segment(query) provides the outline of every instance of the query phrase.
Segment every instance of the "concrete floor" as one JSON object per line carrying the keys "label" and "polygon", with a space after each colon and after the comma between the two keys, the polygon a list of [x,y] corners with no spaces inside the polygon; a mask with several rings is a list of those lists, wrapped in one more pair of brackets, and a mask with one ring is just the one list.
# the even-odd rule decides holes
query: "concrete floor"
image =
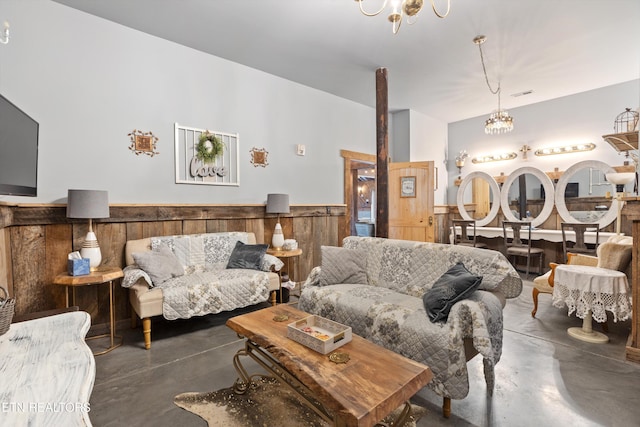
{"label": "concrete floor", "polygon": [[[537,318],[531,318],[531,281],[526,281],[521,297],[508,301],[504,314],[504,341],[502,357],[496,368],[496,386],[492,397],[487,396],[480,356],[469,362],[470,392],[466,399],[452,401],[452,417],[446,420],[440,416],[441,398],[425,388],[414,397],[414,402],[428,407],[429,413],[419,421],[418,426],[602,426],[640,426],[640,365],[624,361],[624,348],[630,329],[630,321],[609,323],[609,344],[588,344],[569,337],[566,332],[567,327],[582,325],[580,319],[552,306],[550,295],[541,295]],[[141,328],[119,330],[124,337],[124,345],[105,355],[96,357],[96,378],[91,400],[90,416],[94,426],[207,426],[200,418],[173,405],[173,396],[186,391],[211,391],[230,386],[236,377],[231,358],[243,343],[225,324],[227,318],[258,307],[228,313],[172,322],[155,319],[152,328],[152,349],[144,351]]]}

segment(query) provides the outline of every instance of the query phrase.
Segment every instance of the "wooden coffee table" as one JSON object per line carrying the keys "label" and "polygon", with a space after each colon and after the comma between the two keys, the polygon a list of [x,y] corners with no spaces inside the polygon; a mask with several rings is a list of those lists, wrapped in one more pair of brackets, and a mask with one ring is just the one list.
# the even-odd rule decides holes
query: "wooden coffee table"
{"label": "wooden coffee table", "polygon": [[[234,366],[239,375],[234,387],[237,393],[245,393],[254,382],[254,378],[264,376],[260,374],[249,374],[241,363],[241,357],[250,357],[281,383],[295,392],[302,401],[333,426],[373,426],[405,402],[405,408],[396,425],[402,425],[410,413],[409,399],[432,379],[433,374],[428,367],[383,348],[354,334],[352,341],[336,350],[349,354],[350,360],[345,363],[332,363],[328,357],[287,338],[287,325],[310,315],[287,305],[279,305],[231,318],[225,324],[246,339],[244,348],[238,351],[234,357]],[[284,315],[288,316],[287,320],[277,321],[273,318]]]}

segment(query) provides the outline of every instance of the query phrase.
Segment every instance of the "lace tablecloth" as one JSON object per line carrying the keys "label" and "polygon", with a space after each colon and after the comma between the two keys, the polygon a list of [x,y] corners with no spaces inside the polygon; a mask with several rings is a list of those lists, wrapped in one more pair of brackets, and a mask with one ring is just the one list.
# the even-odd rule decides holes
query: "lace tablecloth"
{"label": "lace tablecloth", "polygon": [[559,265],[555,272],[553,298],[553,305],[559,308],[568,307],[570,316],[575,310],[577,317],[584,319],[590,309],[594,320],[600,323],[607,321],[606,311],[612,312],[614,322],[623,321],[631,317],[632,313],[631,298],[631,290],[626,275],[619,271],[589,266],[577,265]]}

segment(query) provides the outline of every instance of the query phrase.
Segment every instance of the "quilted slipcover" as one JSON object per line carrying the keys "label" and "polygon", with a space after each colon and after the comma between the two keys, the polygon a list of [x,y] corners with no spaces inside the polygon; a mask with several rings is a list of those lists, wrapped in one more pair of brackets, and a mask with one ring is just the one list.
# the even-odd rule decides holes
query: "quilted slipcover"
{"label": "quilted slipcover", "polygon": [[[299,308],[310,313],[319,315],[353,327],[353,332],[402,355],[425,364],[431,368],[435,378],[427,385],[439,395],[461,400],[468,394],[469,388],[463,340],[471,337],[474,346],[483,357],[488,390],[492,390],[494,378],[493,368],[500,358],[502,349],[502,307],[499,299],[491,291],[500,291],[508,298],[516,297],[522,290],[521,279],[506,258],[498,252],[468,247],[365,237],[346,237],[343,247],[361,251],[367,262],[367,284],[338,284],[319,286],[320,267],[314,268],[303,288],[299,302]],[[429,321],[421,297],[445,271],[457,262],[463,262],[470,272],[484,276],[480,289],[469,298],[458,302],[452,308],[446,323],[433,323]]]}
{"label": "quilted slipcover", "polygon": [[[225,232],[194,235],[181,235],[150,238],[152,250],[162,245],[169,247],[185,269],[185,275],[167,280],[156,287],[163,289],[163,317],[170,320],[218,313],[252,305],[269,300],[269,277],[267,272],[272,265],[277,272],[282,266],[282,262],[276,258],[270,257],[272,264],[263,263],[263,271],[243,269],[226,269],[226,265],[237,240],[247,244],[247,232]],[[127,266],[124,270],[125,275],[122,282],[122,287],[129,287],[139,279],[144,279],[150,287],[154,285],[148,275],[136,266]]]}

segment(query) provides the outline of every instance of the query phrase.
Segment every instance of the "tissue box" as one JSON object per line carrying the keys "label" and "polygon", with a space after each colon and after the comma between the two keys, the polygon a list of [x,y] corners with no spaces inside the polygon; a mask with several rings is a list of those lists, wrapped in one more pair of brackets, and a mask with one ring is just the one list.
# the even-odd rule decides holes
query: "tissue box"
{"label": "tissue box", "polygon": [[90,272],[90,260],[87,258],[80,259],[68,259],[68,274],[72,276],[88,275]]}

